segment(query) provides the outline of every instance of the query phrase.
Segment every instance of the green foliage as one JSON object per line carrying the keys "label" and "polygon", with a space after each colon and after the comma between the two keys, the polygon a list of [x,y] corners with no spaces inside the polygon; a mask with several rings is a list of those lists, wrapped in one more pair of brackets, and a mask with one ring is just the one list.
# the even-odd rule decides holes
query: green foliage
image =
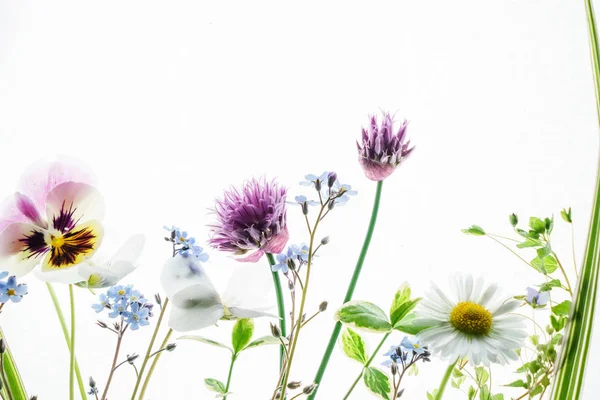
{"label": "green foliage", "polygon": [[254,323],[252,319],[240,319],[235,323],[232,332],[231,340],[235,355],[236,354],[243,350],[245,346],[249,344],[251,340],[254,330]]}
{"label": "green foliage", "polygon": [[545,275],[552,274],[558,268],[558,264],[556,259],[553,255],[549,254],[542,257],[538,257],[534,258],[531,262],[531,266],[537,270],[541,273]]}
{"label": "green foliage", "polygon": [[234,354],[234,350],[230,347],[229,346],[219,342],[201,336],[193,335],[187,335],[185,336],[179,337],[178,340],[192,340],[200,342],[214,346],[223,348],[228,350]]}
{"label": "green foliage", "polygon": [[368,389],[379,397],[383,399],[389,400],[390,399],[389,395],[391,391],[391,387],[389,377],[384,373],[378,369],[373,367],[369,367],[364,370],[363,380]]}
{"label": "green foliage", "polygon": [[244,351],[250,349],[265,345],[281,345],[281,341],[283,341],[285,345],[287,343],[287,339],[283,338],[276,338],[271,335],[267,335],[269,336],[264,336],[254,340],[251,342],[241,350],[239,351]]}
{"label": "green foliage", "polygon": [[566,300],[557,305],[552,307],[552,313],[559,316],[564,316],[568,315],[569,312],[571,307],[571,302],[572,301]]}
{"label": "green foliage", "polygon": [[572,223],[572,214],[571,207],[569,207],[567,211],[567,209],[563,209],[561,212],[561,216],[564,221],[568,223]]}
{"label": "green foliage", "polygon": [[462,229],[462,231],[463,233],[472,235],[477,236],[482,236],[486,235],[486,232],[480,226],[476,225],[472,225],[472,226],[466,229]]}
{"label": "green foliage", "polygon": [[396,323],[393,327],[396,330],[411,335],[415,335],[424,330],[430,327],[421,323],[417,323],[417,317],[415,313],[409,314],[401,320]]}
{"label": "green foliage", "polygon": [[345,332],[342,335],[342,347],[345,354],[349,357],[359,362],[363,365],[367,362],[368,358],[366,354],[365,344],[361,336],[350,328],[347,328]]}
{"label": "green foliage", "polygon": [[224,394],[226,393],[225,384],[224,384],[220,381],[216,379],[210,378],[208,378],[204,380],[205,384],[206,387],[210,390],[217,393]]}
{"label": "green foliage", "polygon": [[369,302],[357,300],[346,303],[338,310],[335,316],[338,321],[351,326],[376,332],[389,332],[392,328],[387,316],[383,310],[374,304]]}
{"label": "green foliage", "polygon": [[405,284],[397,291],[394,297],[390,310],[390,319],[391,323],[394,328],[396,324],[401,322],[416,306],[421,299],[422,298],[411,299],[411,290],[409,286]]}

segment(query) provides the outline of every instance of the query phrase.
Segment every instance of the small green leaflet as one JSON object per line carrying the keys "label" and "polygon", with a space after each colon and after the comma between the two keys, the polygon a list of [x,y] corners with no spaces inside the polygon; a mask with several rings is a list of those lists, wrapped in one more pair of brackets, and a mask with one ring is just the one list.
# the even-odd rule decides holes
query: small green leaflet
{"label": "small green leaflet", "polygon": [[542,258],[538,257],[534,258],[531,262],[531,266],[540,272],[545,275],[553,273],[558,267],[558,264],[556,260],[553,255],[548,255]]}
{"label": "small green leaflet", "polygon": [[243,350],[246,345],[248,345],[252,337],[254,330],[254,323],[252,319],[239,319],[233,327],[231,341],[232,339],[232,346],[236,354]]}
{"label": "small green leaflet", "polygon": [[366,363],[368,358],[366,354],[365,348],[365,344],[363,340],[360,335],[351,329],[347,328],[342,335],[342,345],[344,353],[349,357],[359,362],[363,365]]}
{"label": "small green leaflet", "polygon": [[233,353],[233,349],[226,345],[222,343],[204,337],[192,335],[187,335],[189,336],[183,336],[178,338],[178,340],[183,340],[181,339],[198,341],[204,343],[214,346],[223,348],[227,349]]}
{"label": "small green leaflet", "polygon": [[225,385],[220,381],[216,379],[210,378],[204,379],[205,385],[211,391],[223,394],[226,393]]}
{"label": "small green leaflet", "polygon": [[557,305],[552,307],[552,311],[555,315],[562,316],[567,316],[570,310],[571,306],[571,301],[566,300],[561,303]]}
{"label": "small green leaflet", "polygon": [[387,316],[382,309],[372,303],[364,301],[350,301],[342,306],[336,313],[335,317],[339,321],[348,325],[377,332],[389,332],[392,328]]}
{"label": "small green leaflet", "polygon": [[[271,335],[267,335],[254,340],[245,347],[244,347],[242,351],[265,345],[280,345],[281,343],[280,339],[276,338]],[[283,338],[281,338],[285,344],[287,343],[287,339]]]}
{"label": "small green leaflet", "polygon": [[480,226],[476,225],[472,225],[472,226],[466,229],[462,229],[462,231],[463,233],[472,235],[477,236],[482,236],[486,235],[485,231]]}
{"label": "small green leaflet", "polygon": [[417,304],[421,299],[419,298],[410,300],[411,290],[409,286],[405,284],[397,291],[394,297],[390,310],[390,321],[393,326],[400,322],[414,309]]}
{"label": "small green leaflet", "polygon": [[391,392],[391,388],[390,384],[389,377],[378,369],[373,367],[367,367],[364,372],[363,379],[365,384],[369,390],[383,399],[390,400],[389,393]]}

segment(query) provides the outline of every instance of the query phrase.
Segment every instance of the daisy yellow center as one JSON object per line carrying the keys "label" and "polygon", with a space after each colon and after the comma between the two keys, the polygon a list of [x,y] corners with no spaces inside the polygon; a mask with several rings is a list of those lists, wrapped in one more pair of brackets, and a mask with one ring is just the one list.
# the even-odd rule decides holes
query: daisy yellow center
{"label": "daisy yellow center", "polygon": [[480,305],[472,302],[459,302],[452,310],[450,314],[450,322],[459,331],[470,334],[484,335],[488,334],[492,326],[492,314],[487,309]]}
{"label": "daisy yellow center", "polygon": [[7,293],[10,296],[14,296],[16,293],[17,292],[13,289],[9,289],[8,288]]}

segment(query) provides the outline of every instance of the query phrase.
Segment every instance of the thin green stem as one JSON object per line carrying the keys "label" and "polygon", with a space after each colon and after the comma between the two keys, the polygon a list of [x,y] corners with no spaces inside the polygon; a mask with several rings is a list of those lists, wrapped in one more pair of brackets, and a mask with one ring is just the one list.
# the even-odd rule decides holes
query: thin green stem
{"label": "thin green stem", "polygon": [[163,351],[167,345],[169,339],[174,330],[169,329],[160,347],[159,352],[155,355],[152,363],[144,381],[140,394],[139,399],[143,399],[144,396],[149,383],[152,376],[155,368],[159,360],[162,355]]}
{"label": "thin green stem", "polygon": [[[363,266],[375,227],[378,214],[382,191],[383,181],[378,181],[373,207],[369,224],[360,254],[351,279],[345,295],[344,302],[345,303],[351,300]],[[342,326],[340,322],[336,322],[326,349],[314,381],[317,385],[312,394],[308,396],[308,400],[313,400],[315,397],[326,370],[333,351],[336,346],[337,340],[341,331]]]}
{"label": "thin green stem", "polygon": [[170,298],[166,298],[161,309],[158,320],[153,333],[151,340],[149,344],[141,367],[139,373],[134,390],[131,397],[131,400],[135,400],[135,397],[139,388],[144,371],[149,359],[152,352],[153,346],[155,341],[165,313]]}
{"label": "thin green stem", "polygon": [[562,273],[567,285],[567,289],[572,298],[573,297],[573,293],[570,282],[568,278],[568,276],[557,255],[554,251],[553,254]]}
{"label": "thin green stem", "polygon": [[435,397],[435,400],[442,400],[444,392],[453,370],[458,361],[458,358],[455,362],[448,366],[448,367],[443,377]]}
{"label": "thin green stem", "polygon": [[230,366],[228,374],[228,376],[225,389],[225,395],[222,400],[227,400],[227,394],[229,391],[232,375],[234,365],[237,358],[237,354],[232,354]]}
{"label": "thin green stem", "polygon": [[8,397],[8,389],[19,399],[24,399],[28,398],[26,392],[24,384],[22,380],[8,343],[6,338],[1,328],[0,329],[0,337],[3,338],[6,348],[4,355],[4,365],[3,369],[7,376],[7,383],[3,389],[7,399]]}
{"label": "thin green stem", "polygon": [[[285,305],[281,283],[279,273],[278,271],[271,271],[276,294],[277,303],[280,329],[283,337],[287,336],[286,327],[286,320]],[[285,351],[282,345],[280,348],[279,367],[279,371],[283,366],[283,360],[285,355]],[[276,264],[274,256],[270,253],[266,253],[267,258],[270,266],[272,266]]]}
{"label": "thin green stem", "polygon": [[71,283],[69,286],[70,307],[71,319],[71,330],[70,353],[70,358],[69,381],[69,399],[74,400],[74,392],[75,370],[75,332],[76,328],[75,323],[75,304],[73,286]]}
{"label": "thin green stem", "polygon": [[[50,283],[46,283],[47,288],[50,295],[58,318],[60,323],[61,327],[69,352],[71,352],[71,339],[64,315],[61,307],[53,287]],[[82,400],[87,400],[87,395],[86,390],[84,385],[77,359],[75,357],[75,372],[77,380],[80,393]]]}
{"label": "thin green stem", "polygon": [[123,331],[121,331],[118,335],[118,337],[114,355],[113,360],[108,378],[102,395],[101,400],[105,400],[115,371],[118,358],[123,337]]}
{"label": "thin green stem", "polygon": [[[304,311],[310,281],[312,262],[312,257],[309,256],[306,269],[306,274],[299,311],[299,321],[295,327],[295,332],[293,335],[291,346],[289,352],[289,356],[286,361],[286,367],[281,386],[280,385],[282,392],[284,392],[288,382],[296,347],[298,342],[302,325],[300,322]],[[329,200],[322,205],[310,236],[309,249],[309,255],[313,255],[315,234],[319,225],[323,213],[329,202]],[[275,400],[275,394],[274,396],[272,400]]]}
{"label": "thin green stem", "polygon": [[531,264],[523,258],[517,253],[512,249],[505,244],[498,240],[494,237],[489,235],[485,235],[507,249],[520,259],[522,261],[529,266],[531,266]]}
{"label": "thin green stem", "polygon": [[370,365],[379,352],[379,351],[391,333],[391,332],[386,333],[382,339],[379,343],[372,355],[367,361],[364,365],[360,373],[354,381],[352,385],[347,392],[343,399],[344,400],[348,399],[350,395],[360,380],[364,373],[365,369],[367,369]]}
{"label": "thin green stem", "polygon": [[576,278],[579,278],[579,274],[577,266],[575,250],[574,231],[573,223],[571,221],[571,237],[572,253],[574,268],[576,276]]}
{"label": "thin green stem", "polygon": [[10,400],[14,400],[14,398],[11,390],[8,384],[8,379],[6,375],[4,364],[4,354],[0,354],[0,370],[2,377],[3,382],[5,387],[6,387],[6,392],[9,399]]}

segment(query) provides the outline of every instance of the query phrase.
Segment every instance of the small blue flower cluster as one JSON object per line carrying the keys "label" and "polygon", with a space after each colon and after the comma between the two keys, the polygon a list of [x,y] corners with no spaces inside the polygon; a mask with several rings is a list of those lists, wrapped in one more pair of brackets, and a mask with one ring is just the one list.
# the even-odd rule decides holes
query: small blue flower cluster
{"label": "small blue flower cluster", "polygon": [[282,273],[287,274],[290,268],[294,269],[299,268],[303,265],[307,263],[309,258],[309,246],[305,244],[300,245],[295,245],[289,246],[286,252],[276,255],[277,264],[270,266],[273,272],[281,271]]}
{"label": "small blue flower cluster", "polygon": [[383,355],[388,358],[381,364],[387,367],[390,367],[394,364],[402,364],[403,367],[408,359],[412,356],[411,364],[415,362],[419,359],[423,359],[428,362],[431,353],[428,351],[427,346],[422,346],[418,339],[411,339],[405,335],[399,346],[391,346],[389,350]]}
{"label": "small blue flower cluster", "polygon": [[[17,303],[21,301],[24,295],[28,294],[28,288],[26,284],[18,284],[15,276],[7,276],[10,274],[7,272],[0,272],[0,303],[7,303],[10,299],[13,303]],[[8,277],[8,280],[5,281],[3,280]]]}
{"label": "small blue flower cluster", "polygon": [[308,200],[306,196],[300,195],[295,197],[296,202],[301,204],[306,203],[311,206],[320,205],[322,201],[323,203],[330,199],[332,204],[339,205],[343,205],[349,201],[350,197],[356,195],[358,191],[352,190],[350,185],[344,184],[340,184],[336,173],[325,171],[319,176],[309,174],[305,176],[305,180],[300,182],[300,185],[305,186],[313,186],[320,196],[320,201]]}
{"label": "small blue flower cluster", "polygon": [[209,258],[208,254],[204,253],[204,249],[200,246],[196,244],[196,239],[188,235],[188,232],[182,231],[176,226],[164,226],[164,229],[170,232],[170,236],[165,238],[165,240],[172,242],[174,247],[175,254],[179,254],[185,257],[193,256],[201,262],[206,262]]}
{"label": "small blue flower cluster", "polygon": [[132,285],[125,286],[121,285],[110,287],[106,293],[100,294],[99,298],[100,302],[91,306],[98,314],[105,309],[111,310],[108,314],[109,318],[116,318],[121,317],[124,323],[128,325],[133,330],[137,330],[141,326],[149,325],[149,319],[152,315],[152,305],[138,290],[134,290]]}

